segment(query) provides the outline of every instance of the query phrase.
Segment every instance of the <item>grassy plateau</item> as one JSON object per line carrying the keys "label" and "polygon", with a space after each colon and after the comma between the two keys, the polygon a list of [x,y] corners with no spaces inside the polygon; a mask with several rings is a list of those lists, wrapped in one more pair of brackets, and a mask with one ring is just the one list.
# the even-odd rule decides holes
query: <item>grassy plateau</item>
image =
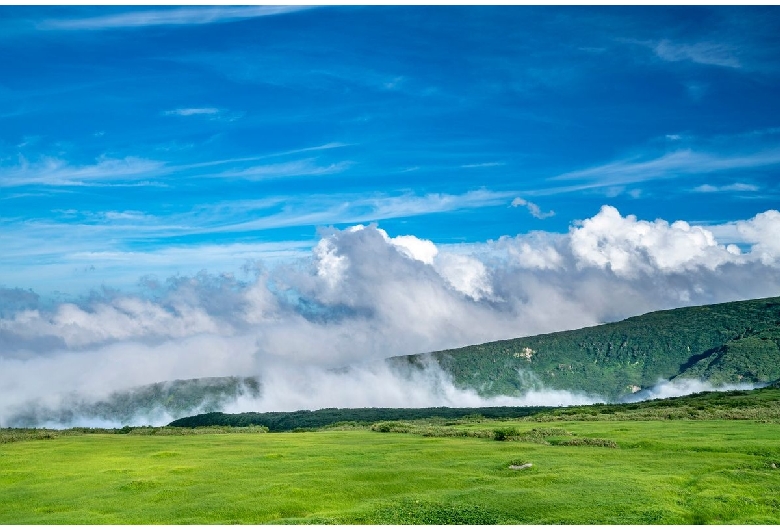
{"label": "grassy plateau", "polygon": [[[382,421],[369,424],[349,422],[306,432],[269,433],[262,427],[184,428],[140,428],[101,433],[96,430],[57,431],[0,429],[0,524],[261,524],[510,524],[780,524],[780,428],[777,389],[764,389],[744,408],[750,392],[732,393],[737,407],[724,406],[714,417],[742,410],[736,417],[751,417],[745,410],[758,410],[755,419],[691,419],[691,411],[707,410],[700,396],[631,409],[608,406],[578,407],[509,420],[479,418]],[[730,403],[728,396],[710,394],[715,402]],[[667,419],[673,409],[689,419]]]}

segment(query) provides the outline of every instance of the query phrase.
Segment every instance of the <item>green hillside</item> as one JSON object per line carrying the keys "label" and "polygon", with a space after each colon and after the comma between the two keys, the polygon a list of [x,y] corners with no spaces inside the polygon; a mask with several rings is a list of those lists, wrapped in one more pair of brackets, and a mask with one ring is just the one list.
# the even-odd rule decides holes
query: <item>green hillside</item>
{"label": "green hillside", "polygon": [[34,427],[49,423],[66,424],[82,418],[95,418],[113,422],[121,422],[129,425],[137,418],[142,417],[153,418],[165,415],[175,417],[179,417],[197,412],[208,412],[220,410],[241,395],[258,396],[260,392],[260,383],[258,379],[250,377],[216,377],[162,382],[113,393],[106,398],[95,402],[76,400],[54,409],[33,404],[11,417],[9,425]]}
{"label": "green hillside", "polygon": [[500,341],[431,353],[392,358],[390,362],[398,369],[422,367],[426,359],[434,359],[451,376],[456,387],[476,389],[483,396],[516,395],[531,388],[562,389],[599,395],[611,400],[619,399],[664,380],[680,377],[708,380],[715,384],[728,383],[766,383],[780,378],[780,298],[760,299],[654,312],[613,323],[582,329]]}

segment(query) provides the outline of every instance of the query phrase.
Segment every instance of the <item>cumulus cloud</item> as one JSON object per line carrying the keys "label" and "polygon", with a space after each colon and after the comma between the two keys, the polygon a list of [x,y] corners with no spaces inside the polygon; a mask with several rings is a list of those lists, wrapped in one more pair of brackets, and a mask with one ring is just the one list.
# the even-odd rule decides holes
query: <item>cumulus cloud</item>
{"label": "cumulus cloud", "polygon": [[679,272],[694,268],[705,268],[714,269],[727,262],[738,260],[738,249],[719,245],[711,232],[702,227],[692,226],[684,221],[669,222],[659,219],[652,222],[638,220],[633,214],[623,218],[616,208],[604,205],[598,215],[584,221],[570,233],[572,251],[578,262],[578,266],[608,268],[617,275],[628,276],[655,271],[668,272]]}
{"label": "cumulus cloud", "polygon": [[[98,399],[116,390],[166,380],[220,376],[261,376],[264,394],[253,402],[252,409],[340,406],[462,405],[482,402],[466,391],[449,388],[433,366],[426,377],[439,378],[438,390],[422,389],[423,380],[409,381],[368,366],[388,357],[439,350],[483,342],[589,326],[659,309],[780,295],[780,212],[771,210],[727,226],[702,228],[683,221],[641,220],[605,205],[596,215],[573,225],[567,234],[537,232],[471,245],[442,245],[408,234],[392,236],[375,225],[324,230],[308,256],[257,269],[243,282],[228,274],[174,277],[164,282],[146,278],[141,295],[104,290],[82,299],[43,305],[34,293],[15,289],[0,290],[0,424],[32,401],[53,407],[76,394]],[[540,393],[537,399],[554,404],[563,397]],[[719,241],[723,232],[745,249]]]}
{"label": "cumulus cloud", "polygon": [[742,240],[752,245],[751,250],[751,254],[755,256],[765,265],[776,265],[780,259],[780,224],[780,213],[776,210],[771,210],[758,214],[750,220],[735,222],[737,232],[742,236]]}

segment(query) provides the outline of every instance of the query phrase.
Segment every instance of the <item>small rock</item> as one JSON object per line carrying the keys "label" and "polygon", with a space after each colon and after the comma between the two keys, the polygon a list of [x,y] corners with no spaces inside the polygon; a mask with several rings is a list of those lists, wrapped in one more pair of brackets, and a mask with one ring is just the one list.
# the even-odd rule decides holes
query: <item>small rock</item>
{"label": "small rock", "polygon": [[770,467],[774,469],[778,468],[777,467],[777,466],[774,462],[772,463],[771,463]]}
{"label": "small rock", "polygon": [[510,464],[509,469],[515,470],[519,470],[526,469],[532,467],[533,463],[525,463],[527,464],[519,465],[511,465]]}

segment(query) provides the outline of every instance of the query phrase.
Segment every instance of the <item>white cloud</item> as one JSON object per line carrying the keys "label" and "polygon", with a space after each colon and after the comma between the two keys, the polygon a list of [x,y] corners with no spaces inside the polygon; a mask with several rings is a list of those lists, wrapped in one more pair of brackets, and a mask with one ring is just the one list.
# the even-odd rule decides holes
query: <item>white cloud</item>
{"label": "white cloud", "polygon": [[495,192],[487,190],[476,190],[460,194],[433,194],[419,195],[407,194],[398,196],[386,195],[369,196],[344,194],[332,195],[311,195],[305,198],[305,202],[292,198],[279,198],[279,202],[284,202],[286,207],[282,212],[266,215],[261,218],[242,222],[224,222],[221,226],[210,228],[203,232],[238,232],[288,226],[319,226],[337,224],[369,223],[389,219],[418,216],[430,214],[502,205],[513,192]]}
{"label": "white cloud", "polygon": [[618,275],[630,276],[654,271],[677,272],[700,267],[713,269],[724,263],[733,261],[736,257],[723,246],[718,244],[711,232],[701,227],[693,226],[684,221],[677,221],[671,224],[664,220],[640,221],[631,215],[624,218],[614,207],[604,206],[597,215],[584,221],[570,231],[571,247],[579,266],[595,266],[608,269]]}
{"label": "white cloud", "polygon": [[542,212],[539,206],[535,204],[520,197],[517,197],[512,200],[511,205],[513,207],[523,206],[527,209],[532,216],[538,219],[544,219],[555,215],[555,211]]}
{"label": "white cloud", "polygon": [[764,265],[776,265],[780,259],[780,213],[776,210],[771,210],[758,214],[750,220],[735,222],[737,232],[741,235],[742,241],[752,245],[750,254],[756,256]]}
{"label": "white cloud", "polygon": [[62,160],[50,157],[45,157],[38,162],[32,163],[22,157],[18,166],[8,167],[0,167],[0,187],[14,187],[28,185],[67,186],[79,186],[125,180],[131,180],[136,181],[158,176],[168,171],[163,162],[134,157],[128,157],[120,159],[101,157],[92,165],[73,166]]}
{"label": "white cloud", "polygon": [[[405,254],[413,259],[420,261],[428,265],[432,265],[438,253],[438,250],[435,244],[429,240],[424,240],[410,235],[405,236],[398,236],[393,238],[387,237],[387,240],[393,244]],[[386,232],[380,229],[380,233],[387,236]]]}
{"label": "white cloud", "polygon": [[[272,228],[303,226],[318,227],[344,223],[368,223],[382,220],[506,204],[511,193],[477,190],[458,195],[442,194],[386,196],[373,196],[342,194],[299,197],[272,196],[257,200],[228,201],[205,204],[187,211],[165,215],[152,215],[138,211],[113,212],[63,211],[51,221],[4,219],[3,260],[0,264],[0,274],[9,285],[29,285],[29,277],[36,277],[36,288],[61,290],[65,287],[81,292],[91,282],[105,281],[122,288],[132,287],[140,275],[152,273],[163,275],[194,274],[202,269],[236,272],[245,261],[254,258],[273,261],[298,256],[302,249],[312,248],[312,241],[291,241],[262,244],[236,244],[226,245],[198,244],[138,250],[128,248],[128,242],[159,240],[195,234],[200,235],[225,232],[243,233]],[[418,242],[419,251],[432,252],[432,244]],[[91,279],[76,272],[91,267],[95,269]],[[414,242],[410,237],[400,236],[396,244],[407,243],[407,247]]]}
{"label": "white cloud", "polygon": [[553,181],[572,180],[590,181],[591,182],[571,189],[582,189],[634,183],[657,179],[672,178],[681,176],[769,166],[780,164],[780,149],[771,149],[745,154],[722,155],[699,152],[688,149],[683,149],[648,160],[639,160],[635,159],[623,160],[562,174],[552,178]]}
{"label": "white cloud", "polygon": [[109,211],[105,212],[102,212],[102,215],[105,219],[113,221],[136,221],[143,220],[154,219],[154,217],[139,211]]}
{"label": "white cloud", "polygon": [[214,115],[219,113],[221,111],[216,108],[207,107],[209,108],[182,108],[173,110],[165,111],[164,114],[167,115],[185,116],[202,115]]}
{"label": "white cloud", "polygon": [[734,54],[734,50],[729,46],[723,44],[708,42],[702,42],[691,44],[684,44],[674,43],[665,39],[659,42],[655,45],[654,50],[658,57],[666,61],[674,62],[681,61],[689,61],[700,64],[718,66],[732,68],[741,68],[740,62]]}
{"label": "white cloud", "polygon": [[328,407],[349,408],[360,402],[365,407],[432,407],[441,406],[464,407],[500,406],[579,405],[603,401],[600,397],[559,390],[530,390],[520,396],[500,396],[489,398],[481,397],[474,390],[456,388],[449,377],[435,363],[426,365],[424,370],[403,375],[382,363],[369,366],[354,367],[348,371],[327,372],[314,368],[295,368],[275,366],[263,381],[270,390],[258,398],[243,397],[229,407],[228,412],[243,412],[249,410],[311,410]]}
{"label": "white cloud", "polygon": [[[202,107],[200,108],[180,108],[166,111],[161,114],[168,116],[173,116],[184,117],[197,116],[204,117],[209,120],[224,122],[230,122],[235,121],[243,117],[244,112],[237,112],[211,107]],[[256,159],[259,157],[253,157]],[[210,162],[208,164],[214,164]],[[179,169],[185,169],[183,167]]]}
{"label": "white cloud", "polygon": [[703,392],[741,390],[749,390],[756,387],[752,384],[736,384],[716,386],[708,382],[690,379],[675,379],[671,381],[660,381],[652,387],[640,391],[630,397],[626,402],[634,402],[653,399],[661,399],[681,396]]}
{"label": "white cloud", "polygon": [[322,279],[330,290],[336,289],[342,280],[347,269],[348,265],[346,256],[338,255],[338,250],[333,243],[331,239],[326,237],[320,240],[315,247],[313,252],[315,257],[317,276]]}
{"label": "white cloud", "polygon": [[103,16],[75,19],[52,19],[41,22],[37,28],[47,30],[100,30],[143,27],[163,25],[197,25],[227,22],[244,19],[285,14],[311,8],[306,6],[243,6],[239,7],[218,6],[214,7],[191,7],[148,10],[142,11],[138,10]]}
{"label": "white cloud", "polygon": [[[434,390],[422,383],[395,378],[365,364],[389,357],[592,325],[659,309],[780,294],[780,212],[772,210],[727,226],[701,227],[682,221],[643,221],[605,205],[598,214],[573,227],[567,234],[532,233],[473,245],[443,246],[409,234],[392,237],[374,225],[324,231],[310,253],[255,269],[255,275],[242,280],[229,274],[174,276],[163,282],[145,277],[143,294],[132,295],[104,290],[84,299],[46,304],[25,290],[2,290],[0,300],[0,423],[37,398],[42,405],[55,406],[77,392],[95,400],[113,390],[165,380],[226,375],[261,375],[265,394],[252,405],[253,410],[331,406],[463,405],[487,402],[474,394],[449,387],[435,370],[429,373]],[[535,399],[551,405],[579,397],[547,394],[506,399],[514,404]],[[738,253],[714,236],[728,231],[750,250]],[[327,371],[347,365],[358,366],[352,371]]]}
{"label": "white cloud", "polygon": [[514,244],[508,245],[508,252],[513,258],[514,263],[523,268],[544,270],[548,269],[552,270],[559,269],[563,266],[564,258],[552,244],[534,244],[534,242],[524,239],[520,239],[512,242]]}
{"label": "white cloud", "polygon": [[324,165],[317,164],[315,159],[304,159],[299,160],[254,166],[237,170],[230,170],[212,174],[207,176],[219,178],[237,178],[249,180],[261,180],[279,178],[335,174],[343,172],[354,164],[349,161],[345,161]]}
{"label": "white cloud", "polygon": [[759,189],[756,185],[737,182],[729,185],[719,186],[715,186],[707,184],[701,185],[693,189],[693,191],[701,193],[739,192],[745,192],[758,191]]}
{"label": "white cloud", "polygon": [[488,162],[484,163],[465,164],[460,166],[462,168],[478,168],[495,167],[507,165],[503,162]]}
{"label": "white cloud", "polygon": [[484,263],[472,256],[448,253],[442,253],[436,256],[435,270],[455,289],[476,301],[483,299],[493,299],[494,295],[488,270]]}

